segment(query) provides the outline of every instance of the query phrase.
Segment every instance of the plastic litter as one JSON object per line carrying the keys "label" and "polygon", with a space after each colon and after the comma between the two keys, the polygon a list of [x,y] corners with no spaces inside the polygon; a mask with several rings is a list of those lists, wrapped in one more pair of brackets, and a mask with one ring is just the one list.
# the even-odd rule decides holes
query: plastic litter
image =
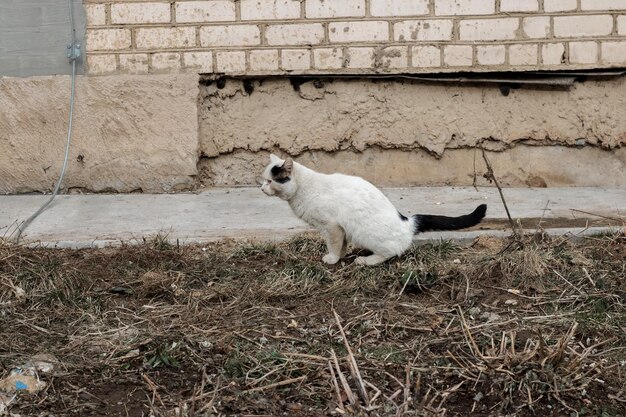
{"label": "plastic litter", "polygon": [[22,365],[11,370],[8,376],[0,381],[0,411],[2,407],[7,408],[11,401],[5,400],[6,393],[11,394],[18,392],[36,393],[45,388],[47,384],[39,378],[39,374],[52,372],[59,363],[53,356],[44,354],[34,356],[28,361]]}

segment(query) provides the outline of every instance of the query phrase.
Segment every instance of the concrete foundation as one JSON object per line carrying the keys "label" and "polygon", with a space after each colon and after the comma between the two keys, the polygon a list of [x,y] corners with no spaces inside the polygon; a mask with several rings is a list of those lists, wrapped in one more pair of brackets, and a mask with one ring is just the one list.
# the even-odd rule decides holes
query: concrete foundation
{"label": "concrete foundation", "polygon": [[[440,84],[390,80],[319,79],[302,83],[284,78],[250,80],[230,79],[201,83],[196,74],[78,77],[74,134],[64,191],[109,192],[175,192],[211,186],[254,185],[271,152],[294,156],[298,161],[323,172],[340,172],[359,175],[381,186],[486,185],[484,163],[479,148],[485,148],[502,186],[523,187],[597,186],[626,187],[626,151],[622,146],[626,141],[626,78],[588,81],[566,89],[549,87],[512,89],[506,97],[496,85]],[[0,193],[16,193],[50,191],[59,175],[66,138],[69,96],[69,77],[0,78]]]}
{"label": "concrete foundation", "polygon": [[[195,182],[197,154],[197,111],[198,75],[156,75],[150,76],[77,77],[73,137],[64,190],[73,190],[129,192],[134,191],[157,192],[187,190],[193,188]],[[70,76],[54,77],[0,78],[0,193],[19,193],[35,191],[49,191],[53,188],[61,170],[66,140],[69,108]]]}

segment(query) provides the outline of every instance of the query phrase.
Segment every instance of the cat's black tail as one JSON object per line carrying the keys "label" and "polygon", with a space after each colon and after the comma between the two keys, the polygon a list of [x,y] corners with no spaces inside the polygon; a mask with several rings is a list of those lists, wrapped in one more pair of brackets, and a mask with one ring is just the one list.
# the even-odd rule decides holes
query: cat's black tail
{"label": "cat's black tail", "polygon": [[479,224],[485,216],[487,208],[487,204],[481,204],[470,214],[456,217],[452,217],[436,215],[426,215],[418,214],[413,216],[414,224],[414,233],[416,234],[427,231],[446,231],[463,229]]}

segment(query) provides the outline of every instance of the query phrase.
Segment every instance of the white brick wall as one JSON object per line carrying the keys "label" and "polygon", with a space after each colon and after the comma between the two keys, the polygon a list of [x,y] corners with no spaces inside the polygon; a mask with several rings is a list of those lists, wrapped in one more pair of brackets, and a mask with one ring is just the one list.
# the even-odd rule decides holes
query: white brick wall
{"label": "white brick wall", "polygon": [[314,62],[315,68],[324,69],[337,69],[342,68],[343,64],[343,52],[342,48],[319,48],[314,50]]}
{"label": "white brick wall", "polygon": [[222,26],[207,26],[200,28],[200,40],[201,46],[206,47],[233,46],[246,46],[259,45],[261,41],[260,38],[260,31],[258,27],[253,25],[227,25]]}
{"label": "white brick wall", "polygon": [[622,36],[626,36],[626,15],[622,16],[618,16],[617,20],[618,30],[618,35]]}
{"label": "white brick wall", "polygon": [[545,12],[551,13],[556,12],[563,12],[576,10],[578,6],[578,0],[544,0],[544,8]]}
{"label": "white brick wall", "polygon": [[106,25],[106,9],[104,4],[89,4],[85,6],[85,12],[86,16],[87,26],[91,26]]}
{"label": "white brick wall", "polygon": [[561,64],[565,58],[565,45],[562,43],[550,43],[542,45],[542,64],[552,66]]}
{"label": "white brick wall", "polygon": [[86,41],[88,49],[93,51],[104,50],[117,50],[129,48],[131,45],[131,31],[128,29],[97,29],[93,30],[88,30],[86,34]]}
{"label": "white brick wall", "polygon": [[310,45],[319,44],[324,41],[324,26],[320,23],[313,23],[309,24],[298,24],[276,25],[271,25],[266,28],[265,37],[269,45]]}
{"label": "white brick wall", "polygon": [[347,67],[353,69],[358,69],[369,68],[373,66],[374,60],[374,55],[375,51],[373,47],[356,47],[352,48],[347,48]]}
{"label": "white brick wall", "polygon": [[581,9],[584,11],[590,10],[594,11],[601,10],[626,10],[626,0],[581,0]]}
{"label": "white brick wall", "polygon": [[435,0],[435,15],[463,15],[467,16],[476,15],[490,15],[495,13],[495,0]]}
{"label": "white brick wall", "polygon": [[169,23],[171,20],[171,13],[169,3],[158,3],[131,3],[111,4],[111,22],[114,24],[130,24],[153,23]]}
{"label": "white brick wall", "polygon": [[504,12],[535,12],[539,10],[539,4],[538,0],[500,0],[500,10]]}
{"label": "white brick wall", "polygon": [[394,24],[393,28],[395,41],[423,41],[446,40],[451,40],[453,33],[453,20],[441,19],[439,20],[419,20],[403,21]]}
{"label": "white brick wall", "polygon": [[175,27],[173,28],[140,28],[135,31],[135,42],[138,49],[156,49],[163,48],[167,49],[178,48],[192,47],[196,45],[196,32],[194,27]]}
{"label": "white brick wall", "polygon": [[200,73],[209,73],[213,72],[213,58],[211,52],[188,52],[183,54],[183,66],[186,68],[198,71]]}
{"label": "white brick wall", "polygon": [[533,66],[538,64],[538,44],[514,44],[509,46],[509,61],[510,65],[515,66]]}
{"label": "white brick wall", "polygon": [[157,72],[167,72],[181,68],[181,57],[179,53],[169,52],[163,53],[156,53],[152,54],[151,59],[152,65],[152,69]]}
{"label": "white brick wall", "polygon": [[250,65],[250,69],[253,71],[274,71],[279,69],[279,52],[276,48],[271,50],[254,50],[250,51],[249,59]]}
{"label": "white brick wall", "polygon": [[349,17],[361,17],[365,16],[365,0],[307,0],[305,3],[306,18],[326,18]]}
{"label": "white brick wall", "polygon": [[536,17],[529,17],[523,19],[523,29],[524,33],[527,37],[535,39],[542,38],[548,38],[550,34],[550,17],[546,16],[540,16]]}
{"label": "white brick wall", "polygon": [[301,8],[299,0],[241,0],[241,20],[266,20],[289,19],[296,19],[301,17]]}
{"label": "white brick wall", "polygon": [[463,66],[468,67],[472,65],[473,61],[473,50],[471,46],[454,45],[450,46],[446,46],[444,49],[444,61],[445,65],[454,67]]}
{"label": "white brick wall", "polygon": [[311,66],[311,55],[309,50],[305,49],[284,49],[281,53],[281,68],[285,70],[291,71],[296,70],[308,70]]}
{"label": "white brick wall", "polygon": [[90,74],[128,73],[137,74],[184,71],[242,74],[327,73],[403,73],[477,71],[507,71],[553,69],[582,69],[626,67],[626,0],[86,0],[85,9],[87,20],[87,69]]}
{"label": "white brick wall", "polygon": [[227,0],[215,0],[211,1],[199,1],[179,2],[175,4],[176,23],[203,22],[221,22],[233,21],[236,17],[236,8],[234,2]]}
{"label": "white brick wall", "polygon": [[558,37],[577,37],[600,36],[610,35],[613,30],[613,17],[610,15],[592,15],[590,16],[579,16],[557,17],[554,18],[554,34]]}
{"label": "white brick wall", "polygon": [[222,52],[216,52],[216,64],[218,72],[227,73],[242,73],[246,71],[246,56],[245,52],[239,51],[226,51]]}
{"label": "white brick wall", "polygon": [[415,16],[420,15],[425,15],[429,13],[429,0],[370,0],[370,12],[372,16],[379,17]]}
{"label": "white brick wall", "polygon": [[143,74],[148,73],[149,69],[149,58],[148,54],[124,54],[119,56],[120,70],[126,73],[133,74]]}
{"label": "white brick wall", "polygon": [[464,41],[483,41],[500,40],[515,39],[520,24],[519,19],[513,18],[506,18],[502,19],[498,19],[464,20],[460,22],[460,39]]}
{"label": "white brick wall", "polygon": [[385,41],[389,40],[389,26],[387,22],[383,21],[365,21],[361,22],[334,22],[329,24],[329,39],[331,43],[348,43],[352,42]]}
{"label": "white brick wall", "polygon": [[580,64],[590,64],[598,62],[598,44],[595,42],[571,42],[569,45],[569,56],[570,62]]}
{"label": "white brick wall", "polygon": [[412,48],[412,61],[411,65],[414,67],[431,68],[435,68],[441,66],[441,51],[438,47],[434,46],[420,46]]}
{"label": "white brick wall", "polygon": [[481,46],[477,47],[477,52],[476,54],[477,62],[482,65],[501,65],[505,63],[506,51],[506,47],[503,45],[489,45],[485,46]]}
{"label": "white brick wall", "polygon": [[605,63],[614,64],[619,64],[623,65],[626,64],[626,41],[619,42],[606,42],[602,43],[602,59]]}

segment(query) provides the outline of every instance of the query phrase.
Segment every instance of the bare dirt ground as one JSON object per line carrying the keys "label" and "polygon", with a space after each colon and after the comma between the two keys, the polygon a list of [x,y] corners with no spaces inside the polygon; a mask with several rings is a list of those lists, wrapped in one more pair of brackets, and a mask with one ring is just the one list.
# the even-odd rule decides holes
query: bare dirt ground
{"label": "bare dirt ground", "polygon": [[536,235],[518,241],[482,237],[466,248],[443,242],[414,247],[410,252],[379,267],[357,267],[350,258],[334,268],[322,264],[323,245],[315,237],[301,236],[279,245],[231,243],[178,247],[159,237],[143,245],[109,249],[69,250],[32,249],[0,245],[0,381],[36,354],[51,354],[58,362],[52,372],[38,374],[47,386],[36,394],[19,393],[1,414],[28,416],[157,416],[262,415],[319,416],[328,415],[415,416],[626,416],[626,237],[622,234],[573,240]]}

